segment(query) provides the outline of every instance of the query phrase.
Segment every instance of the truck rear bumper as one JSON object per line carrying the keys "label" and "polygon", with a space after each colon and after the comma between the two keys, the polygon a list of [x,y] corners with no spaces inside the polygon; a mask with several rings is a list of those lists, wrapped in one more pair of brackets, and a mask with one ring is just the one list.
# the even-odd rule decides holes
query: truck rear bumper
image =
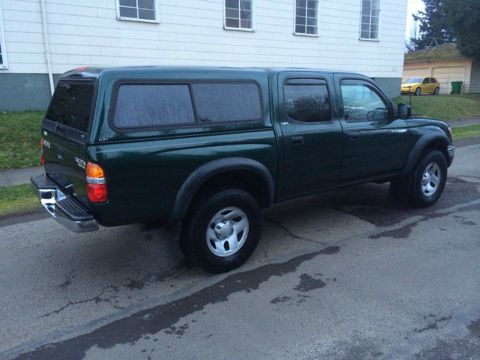
{"label": "truck rear bumper", "polygon": [[55,220],[73,232],[81,233],[85,232],[96,231],[99,227],[93,215],[71,195],[63,193],[57,184],[45,175],[41,175],[31,178],[32,185],[37,192],[42,206]]}

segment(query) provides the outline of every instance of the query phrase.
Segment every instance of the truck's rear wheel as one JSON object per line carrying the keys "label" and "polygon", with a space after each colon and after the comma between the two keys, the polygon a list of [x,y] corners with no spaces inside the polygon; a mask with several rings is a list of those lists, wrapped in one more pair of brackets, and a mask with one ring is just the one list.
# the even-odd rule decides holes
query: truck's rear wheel
{"label": "truck's rear wheel", "polygon": [[181,238],[181,247],[187,257],[192,263],[201,265],[205,270],[217,273],[229,271],[240,266],[248,259],[255,249],[259,241],[261,229],[261,210],[256,200],[247,191],[240,189],[224,189],[216,192],[210,192],[195,202],[183,224]]}

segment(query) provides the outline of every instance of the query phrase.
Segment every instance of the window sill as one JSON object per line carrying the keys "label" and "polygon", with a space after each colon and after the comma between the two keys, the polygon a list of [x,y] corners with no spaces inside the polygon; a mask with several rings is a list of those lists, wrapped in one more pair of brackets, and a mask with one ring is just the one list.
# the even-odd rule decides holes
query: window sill
{"label": "window sill", "polygon": [[117,16],[117,20],[120,21],[138,22],[147,23],[158,24],[161,22],[158,20],[152,20],[133,18]]}
{"label": "window sill", "polygon": [[314,38],[318,38],[320,36],[317,34],[312,34],[298,33],[294,32],[293,35],[295,36],[310,37]]}
{"label": "window sill", "polygon": [[0,65],[0,70],[8,70],[8,65]]}
{"label": "window sill", "polygon": [[374,42],[380,42],[380,40],[378,39],[360,38],[359,37],[359,41]]}
{"label": "window sill", "polygon": [[235,28],[224,26],[224,30],[230,31],[234,31],[249,32],[255,32],[255,29],[251,28],[252,29],[248,28]]}

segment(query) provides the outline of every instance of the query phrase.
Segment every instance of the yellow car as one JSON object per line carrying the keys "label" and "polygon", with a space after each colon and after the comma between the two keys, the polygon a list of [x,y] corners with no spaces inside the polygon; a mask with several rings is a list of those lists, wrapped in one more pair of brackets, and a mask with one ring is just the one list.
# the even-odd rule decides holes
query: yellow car
{"label": "yellow car", "polygon": [[402,83],[401,90],[401,94],[413,94],[419,96],[423,94],[427,94],[438,95],[440,91],[440,83],[435,78],[429,77],[415,77],[407,80]]}

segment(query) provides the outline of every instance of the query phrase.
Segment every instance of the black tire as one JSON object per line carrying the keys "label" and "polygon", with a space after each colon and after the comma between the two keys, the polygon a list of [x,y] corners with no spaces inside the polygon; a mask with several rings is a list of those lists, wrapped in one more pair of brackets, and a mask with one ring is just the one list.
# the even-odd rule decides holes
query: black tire
{"label": "black tire", "polygon": [[[262,219],[261,218],[261,210],[259,204],[251,194],[244,190],[236,188],[228,188],[215,191],[210,191],[196,201],[193,205],[182,225],[182,231],[180,239],[180,245],[190,264],[195,265],[199,265],[209,272],[218,273],[230,271],[242,265],[251,255],[255,249],[260,239]],[[239,209],[245,214],[248,219],[248,231],[242,246],[232,255],[218,256],[209,247],[207,243],[207,231],[213,219],[221,210],[233,207]]]}
{"label": "black tire", "polygon": [[440,90],[440,88],[438,87],[436,87],[433,93],[433,95],[438,95]]}
{"label": "black tire", "polygon": [[[434,205],[442,195],[445,185],[447,177],[448,169],[447,161],[443,153],[437,150],[430,150],[429,152],[425,153],[416,166],[411,177],[410,204],[415,207],[421,207],[419,208],[428,207]],[[422,189],[423,177],[425,170],[432,164],[438,164],[438,171],[440,178],[438,185],[436,185],[434,195],[427,196]]]}
{"label": "black tire", "polygon": [[415,90],[414,95],[417,96],[421,96],[422,92],[420,87],[419,87]]}
{"label": "black tire", "polygon": [[[434,205],[442,195],[445,185],[447,177],[447,161],[443,153],[437,150],[427,150],[418,162],[411,174],[407,176],[395,178],[390,185],[390,193],[393,199],[400,205],[406,206],[407,205],[420,208],[427,207]],[[423,182],[423,176],[426,170],[431,164],[437,164],[440,180],[435,188],[435,192],[429,196],[425,194],[422,188]]]}

